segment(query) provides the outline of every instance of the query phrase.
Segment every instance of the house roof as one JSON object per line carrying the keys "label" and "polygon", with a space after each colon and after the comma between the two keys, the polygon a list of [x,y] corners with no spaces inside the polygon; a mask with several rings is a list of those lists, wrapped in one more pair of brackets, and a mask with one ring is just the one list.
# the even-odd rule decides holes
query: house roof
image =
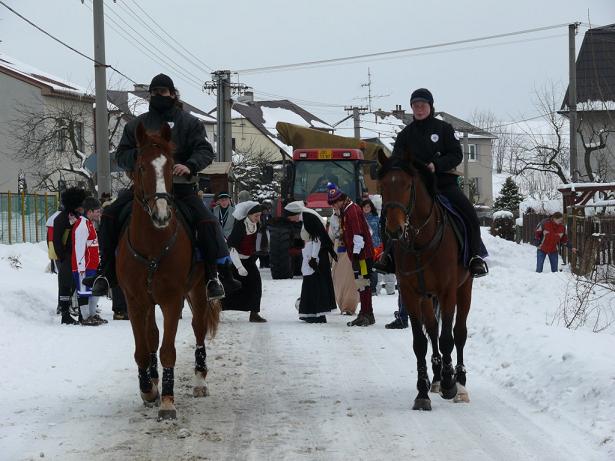
{"label": "house roof", "polygon": [[[585,34],[576,62],[577,94],[577,110],[615,110],[615,23],[606,26],[589,29]],[[560,109],[568,111],[568,89]]]}
{"label": "house roof", "polygon": [[39,87],[45,95],[75,98],[84,98],[94,101],[93,95],[84,88],[76,84],[38,69],[0,52],[0,72],[6,74],[37,87]]}
{"label": "house roof", "polygon": [[283,122],[290,123],[306,127],[332,132],[333,127],[318,117],[292,102],[288,100],[273,100],[269,101],[259,101],[237,102],[233,104],[232,119],[245,118],[285,153],[290,154],[289,148],[280,140],[276,128],[277,122]]}
{"label": "house roof", "polygon": [[[107,95],[108,101],[118,108],[124,114],[129,118],[135,117],[149,110],[149,93],[145,90],[132,90],[126,91],[108,90]],[[184,110],[199,119],[208,124],[216,124],[216,118],[204,111],[182,100]]]}

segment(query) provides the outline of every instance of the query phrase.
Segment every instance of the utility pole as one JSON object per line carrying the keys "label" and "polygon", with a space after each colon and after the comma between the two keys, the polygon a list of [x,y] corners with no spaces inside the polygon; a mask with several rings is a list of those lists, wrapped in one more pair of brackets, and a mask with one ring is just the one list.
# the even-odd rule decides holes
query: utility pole
{"label": "utility pole", "polygon": [[232,103],[231,94],[237,93],[240,94],[249,87],[239,83],[235,84],[231,83],[231,70],[219,70],[212,73],[212,80],[204,84],[203,90],[210,93],[215,92],[217,95],[217,160],[221,162],[232,162],[232,122],[231,115]]}
{"label": "utility pole", "polygon": [[469,154],[468,135],[468,131],[463,131],[463,172],[464,182],[463,180],[464,188],[464,193],[471,202],[470,191],[469,165]]}
{"label": "utility pole", "polygon": [[96,102],[95,117],[95,152],[97,155],[97,177],[98,195],[111,192],[110,162],[109,153],[108,124],[107,101],[105,52],[104,19],[104,11],[103,0],[93,0],[94,39],[95,79],[95,98]]}
{"label": "utility pole", "polygon": [[367,100],[368,104],[368,109],[371,114],[372,110],[372,100],[386,97],[391,95],[390,94],[380,95],[375,95],[377,96],[372,95],[372,85],[373,83],[371,77],[371,70],[368,66],[368,81],[360,86],[368,88],[368,96],[365,98],[354,98],[361,100]]}
{"label": "utility pole", "polygon": [[569,113],[570,135],[570,163],[571,179],[573,183],[577,183],[578,177],[577,148],[577,102],[576,79],[576,53],[575,36],[580,22],[569,24],[569,80],[568,101]]}
{"label": "utility pole", "polygon": [[360,129],[360,114],[366,113],[368,110],[368,108],[363,106],[347,106],[343,109],[350,112],[351,110],[354,123],[354,136],[357,140],[361,138]]}

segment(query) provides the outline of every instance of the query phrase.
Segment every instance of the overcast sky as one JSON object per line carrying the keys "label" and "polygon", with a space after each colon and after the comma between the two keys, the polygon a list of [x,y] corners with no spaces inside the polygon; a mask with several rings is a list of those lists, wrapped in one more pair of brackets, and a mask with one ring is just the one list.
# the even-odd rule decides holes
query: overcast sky
{"label": "overcast sky", "polygon": [[[169,73],[187,101],[209,110],[216,101],[201,91],[201,82],[210,79],[209,68],[235,70],[356,55],[415,47],[579,21],[583,23],[577,38],[577,52],[590,20],[593,26],[615,23],[615,0],[454,0],[371,0],[240,0],[228,1],[192,0],[106,0],[106,61],[137,81],[147,83],[159,72]],[[262,92],[288,97],[332,124],[345,116],[342,105],[365,104],[367,72],[371,67],[373,95],[382,97],[373,100],[373,108],[392,109],[398,103],[407,109],[410,91],[418,87],[428,87],[434,94],[437,108],[466,119],[475,110],[490,110],[503,119],[512,120],[535,115],[533,96],[534,89],[554,81],[565,89],[568,77],[568,43],[567,26],[553,30],[396,56],[392,59],[375,58],[354,63],[279,72],[241,73],[232,78],[254,87],[258,99],[274,99]],[[0,5],[0,51],[31,65],[84,86],[93,86],[94,74],[93,64],[49,39]],[[22,0],[2,0],[31,20],[84,53],[93,57],[92,0]],[[190,63],[137,20],[129,8],[135,12],[163,38],[162,30],[137,9],[137,5],[143,8],[161,27],[199,59],[192,58],[173,42],[166,40],[190,59]],[[158,63],[152,61],[127,33],[129,26],[143,46],[156,55]],[[168,56],[178,64],[179,70],[170,66]],[[109,78],[119,83],[117,75],[107,74]]]}

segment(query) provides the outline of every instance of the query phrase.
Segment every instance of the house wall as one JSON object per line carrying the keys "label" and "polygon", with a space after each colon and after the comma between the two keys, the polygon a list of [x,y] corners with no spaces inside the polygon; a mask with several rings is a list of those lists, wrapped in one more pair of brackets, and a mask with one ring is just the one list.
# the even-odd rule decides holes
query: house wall
{"label": "house wall", "polygon": [[[16,148],[14,140],[12,121],[19,119],[18,107],[39,107],[44,103],[39,88],[0,72],[0,126],[0,192],[11,191],[16,193],[19,169],[26,169],[25,163],[16,159],[20,153]],[[26,173],[26,181],[29,186],[33,183]]]}
{"label": "house wall", "polygon": [[[596,174],[604,171],[607,177],[596,178],[596,182],[610,182],[615,181],[615,111],[585,111],[583,112],[578,112],[579,126],[583,134],[586,143],[591,143],[593,134],[593,142],[598,142],[598,137],[595,133],[603,129],[613,131],[608,135],[605,149],[594,151],[591,156],[591,169]],[[577,151],[578,169],[581,173],[581,179],[587,180],[586,174],[587,170],[584,159],[585,155],[585,149],[581,140],[581,136],[577,136]]]}
{"label": "house wall", "polygon": [[240,152],[259,153],[265,153],[270,155],[273,161],[281,160],[280,148],[259,130],[249,121],[244,118],[232,120],[232,135],[235,140],[235,150]]}
{"label": "house wall", "polygon": [[[487,138],[470,138],[468,140],[468,144],[472,144],[476,145],[477,151],[476,160],[470,160],[468,163],[469,175],[470,179],[474,178],[478,178],[479,185],[478,190],[479,195],[478,202],[489,206],[493,204],[492,165],[492,140]],[[457,167],[460,172],[463,172],[463,163]],[[463,138],[461,141],[463,147]]]}

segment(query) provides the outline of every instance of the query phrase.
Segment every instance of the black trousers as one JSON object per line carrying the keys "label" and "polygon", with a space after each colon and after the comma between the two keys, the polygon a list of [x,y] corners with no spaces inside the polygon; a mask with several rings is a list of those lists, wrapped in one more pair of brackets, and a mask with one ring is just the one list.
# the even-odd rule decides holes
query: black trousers
{"label": "black trousers", "polygon": [[452,184],[444,186],[439,185],[439,192],[449,200],[455,209],[463,218],[468,232],[469,252],[471,256],[478,255],[481,253],[481,247],[480,224],[478,217],[474,208],[470,201],[463,193],[457,184]]}
{"label": "black trousers", "polygon": [[[193,186],[183,185],[174,187],[175,200],[186,206],[189,211],[190,224],[196,227],[198,244],[203,253],[204,261],[210,265],[215,265],[217,259],[229,256],[229,252],[218,220],[198,196]],[[126,189],[119,194],[116,200],[106,207],[103,211],[98,235],[101,254],[101,264],[105,266],[109,264],[115,265],[115,250],[119,241],[121,230],[120,214],[126,205],[133,200],[134,195],[132,189]]]}
{"label": "black trousers", "polygon": [[58,303],[62,312],[68,312],[68,310],[71,306],[71,300],[74,289],[74,282],[72,272],[72,266],[69,254],[63,261],[57,260],[58,282]]}

